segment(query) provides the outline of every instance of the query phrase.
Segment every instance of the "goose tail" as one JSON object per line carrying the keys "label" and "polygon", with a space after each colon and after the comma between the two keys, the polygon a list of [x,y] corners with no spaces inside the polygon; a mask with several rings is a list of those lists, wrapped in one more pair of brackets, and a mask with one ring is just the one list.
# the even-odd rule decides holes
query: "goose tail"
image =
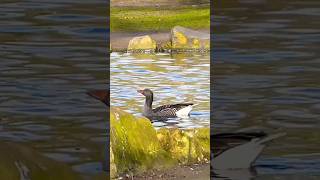
{"label": "goose tail", "polygon": [[189,117],[190,113],[193,108],[194,104],[191,104],[183,108],[176,112],[177,117],[184,118],[185,118]]}

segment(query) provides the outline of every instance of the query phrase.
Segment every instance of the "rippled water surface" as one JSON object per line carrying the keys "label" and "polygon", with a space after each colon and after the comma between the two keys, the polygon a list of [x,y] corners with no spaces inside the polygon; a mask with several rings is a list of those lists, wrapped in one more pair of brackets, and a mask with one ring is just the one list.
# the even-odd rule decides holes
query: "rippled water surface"
{"label": "rippled water surface", "polygon": [[155,127],[175,127],[182,128],[209,127],[209,121],[210,112],[209,108],[210,82],[209,69],[210,71],[209,55],[181,54],[127,54],[111,53],[111,106],[119,106],[126,111],[142,117],[143,106],[145,97],[137,92],[138,89],[150,88],[154,93],[154,102],[153,107],[170,104],[189,102],[196,104],[191,112],[190,118],[182,119],[176,118],[164,120],[155,119],[153,123]]}
{"label": "rippled water surface", "polygon": [[82,1],[63,0],[57,1],[42,1],[38,0],[18,1],[13,1],[0,2],[1,25],[0,32],[0,119],[0,141],[18,142],[24,146],[71,167],[75,171],[89,176],[101,173],[103,164],[105,158],[103,145],[106,140],[105,127],[106,129],[105,113],[103,105],[88,97],[85,93],[88,89],[104,88],[106,84],[106,35],[107,31],[106,26],[107,4],[104,0]]}
{"label": "rippled water surface", "polygon": [[[256,179],[290,179],[294,177],[298,179],[319,179],[320,149],[320,115],[319,111],[320,103],[320,89],[319,85],[320,59],[319,53],[320,35],[319,30],[320,2],[316,0],[296,1],[298,0],[288,1],[239,0],[214,3],[214,23],[212,23],[214,36],[213,56],[214,62],[214,82],[215,90],[213,99],[214,107],[213,128],[215,132],[228,132],[242,129],[265,130],[266,132],[283,131],[287,132],[287,136],[272,143],[257,162]],[[237,176],[230,175],[231,179],[242,179]]]}

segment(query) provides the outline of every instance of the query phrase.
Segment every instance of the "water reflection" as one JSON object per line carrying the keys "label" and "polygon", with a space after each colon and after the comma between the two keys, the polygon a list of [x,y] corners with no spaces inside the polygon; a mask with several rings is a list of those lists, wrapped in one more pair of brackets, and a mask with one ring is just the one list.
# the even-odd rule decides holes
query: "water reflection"
{"label": "water reflection", "polygon": [[212,172],[212,175],[214,179],[228,180],[232,179],[233,180],[249,180],[254,178],[257,174],[256,170],[253,168],[251,169],[243,169],[225,170],[214,170],[214,172]]}
{"label": "water reflection", "polygon": [[45,157],[38,152],[31,148],[25,146],[21,143],[14,143],[10,142],[0,141],[1,146],[0,151],[1,164],[0,165],[2,171],[1,175],[1,179],[8,179],[12,180],[25,179],[66,179],[75,180],[80,178],[79,174],[72,171],[70,167],[63,163],[55,161],[47,157]]}
{"label": "water reflection", "polygon": [[[2,25],[0,29],[0,38],[1,42],[0,49],[0,130],[0,139],[18,144],[17,148],[33,148],[37,155],[31,154],[27,160],[36,160],[44,156],[49,167],[54,167],[58,164],[81,175],[92,177],[103,172],[102,168],[105,157],[106,123],[104,107],[86,95],[86,91],[90,89],[101,89],[105,88],[106,70],[106,25],[107,5],[105,1],[96,0],[88,2],[80,1],[41,1],[34,0],[30,1],[10,1],[1,2],[0,10]],[[17,151],[11,151],[12,156],[20,157]],[[59,171],[52,170],[51,174],[57,174]],[[1,179],[7,179],[0,174]],[[1,163],[7,163],[3,159]]]}
{"label": "water reflection", "polygon": [[189,128],[209,126],[209,95],[210,91],[209,84],[209,55],[201,54],[197,55],[189,54],[127,54],[111,53],[111,105],[123,107],[122,109],[141,117],[144,103],[144,96],[142,96],[135,90],[147,88],[151,89],[154,93],[154,107],[167,104],[171,104],[189,102],[197,104],[191,112],[190,118],[185,119],[173,118],[164,120],[156,119],[153,121],[154,127],[168,127]]}
{"label": "water reflection", "polygon": [[[320,25],[316,19],[319,15],[319,1],[314,0],[300,1],[294,0],[289,2],[279,1],[233,0],[226,2],[215,2],[213,29],[214,37],[214,80],[215,90],[213,100],[215,107],[212,126],[215,132],[230,132],[246,128],[262,129],[268,132],[278,128],[288,133],[286,137],[272,143],[258,160],[256,169],[258,176],[253,179],[291,179],[295,176],[301,179],[319,179],[317,167],[320,161],[319,146],[320,133],[319,128],[319,101],[318,97],[319,83],[317,76],[319,69],[319,58],[318,47],[320,35],[318,31]],[[312,161],[307,160],[312,157]]]}

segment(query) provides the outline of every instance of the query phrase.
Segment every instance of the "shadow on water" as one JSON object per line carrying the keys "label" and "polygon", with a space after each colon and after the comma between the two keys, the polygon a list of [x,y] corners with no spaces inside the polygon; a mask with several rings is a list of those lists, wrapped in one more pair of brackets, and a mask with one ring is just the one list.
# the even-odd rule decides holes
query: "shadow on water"
{"label": "shadow on water", "polygon": [[[105,89],[106,67],[106,31],[107,3],[99,0],[93,1],[39,1],[6,1],[0,3],[1,20],[0,37],[1,42],[0,49],[0,131],[1,147],[7,147],[7,143],[1,143],[5,141],[9,143],[10,155],[20,158],[34,174],[37,170],[33,169],[33,163],[44,162],[51,168],[49,174],[59,174],[57,166],[68,169],[78,176],[81,175],[89,177],[99,176],[99,174],[106,174],[102,171],[105,152],[106,130],[107,126],[104,106],[85,95],[88,89]],[[18,149],[32,149],[32,153],[28,153],[29,157],[23,157]],[[1,165],[13,162],[10,157],[6,163],[1,157]],[[6,178],[0,173],[1,179]]]}
{"label": "shadow on water", "polygon": [[318,0],[294,1],[233,0],[220,2],[214,1],[214,20],[212,24],[214,36],[214,49],[213,53],[214,65],[214,82],[215,90],[213,100],[215,107],[212,126],[214,132],[232,132],[243,129],[272,131],[277,130],[285,131],[287,136],[275,141],[267,148],[256,163],[257,176],[252,179],[315,179],[319,178],[320,149],[319,112],[319,81],[317,77],[319,70],[319,55],[318,48],[320,36],[319,31],[320,25],[318,20],[320,9],[320,4]]}

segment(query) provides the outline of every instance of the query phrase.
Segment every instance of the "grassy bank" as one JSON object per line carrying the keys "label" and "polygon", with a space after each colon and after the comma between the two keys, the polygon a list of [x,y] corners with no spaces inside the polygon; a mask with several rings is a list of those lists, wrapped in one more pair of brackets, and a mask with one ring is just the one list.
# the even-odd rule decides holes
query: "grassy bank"
{"label": "grassy bank", "polygon": [[202,29],[210,27],[210,12],[209,7],[201,7],[193,8],[189,7],[169,9],[153,8],[137,8],[111,7],[111,16],[110,23],[111,32],[133,32],[156,31],[165,31],[169,30],[173,27],[178,25],[195,29]]}

